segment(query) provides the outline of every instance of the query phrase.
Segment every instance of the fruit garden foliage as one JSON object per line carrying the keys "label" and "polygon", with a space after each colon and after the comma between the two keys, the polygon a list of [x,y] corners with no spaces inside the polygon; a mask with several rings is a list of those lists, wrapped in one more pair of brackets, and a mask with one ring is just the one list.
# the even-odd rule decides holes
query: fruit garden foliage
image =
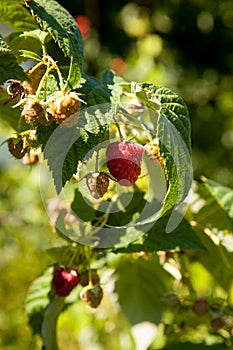
{"label": "fruit garden foliage", "polygon": [[[2,0],[0,6],[1,20],[17,30],[5,38],[1,37],[0,54],[1,65],[0,118],[11,127],[12,133],[6,141],[12,155],[30,165],[44,158],[49,168],[56,194],[52,209],[47,209],[53,229],[64,242],[59,246],[55,246],[46,251],[55,262],[31,286],[26,299],[26,310],[33,333],[41,336],[44,350],[58,350],[56,330],[59,315],[75,302],[86,302],[90,308],[104,307],[105,290],[101,283],[101,272],[112,267],[117,278],[115,289],[122,312],[132,325],[145,321],[163,325],[162,331],[167,349],[179,349],[182,342],[185,349],[203,348],[233,348],[233,270],[232,266],[233,250],[233,190],[204,177],[195,181],[192,179],[190,122],[187,108],[181,97],[167,88],[148,83],[126,82],[111,71],[104,71],[101,81],[89,76],[83,71],[84,59],[82,38],[78,27],[71,15],[54,0],[8,1]],[[29,70],[25,72],[20,64],[30,58],[34,62]],[[41,192],[46,206],[46,190],[42,185]],[[202,329],[202,336],[197,337],[198,329]],[[70,198],[66,193],[66,188],[73,194]],[[203,276],[207,277],[208,282],[201,282]]]}

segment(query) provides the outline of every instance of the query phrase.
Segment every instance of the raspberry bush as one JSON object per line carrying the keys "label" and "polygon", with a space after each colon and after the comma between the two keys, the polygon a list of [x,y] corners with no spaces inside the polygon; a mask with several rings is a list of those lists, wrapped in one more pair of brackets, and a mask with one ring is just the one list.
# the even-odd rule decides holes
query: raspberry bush
{"label": "raspberry bush", "polygon": [[[233,347],[232,276],[232,255],[233,191],[207,178],[193,180],[191,156],[191,127],[187,107],[182,98],[168,88],[148,83],[126,82],[112,71],[105,71],[100,80],[85,74],[82,36],[76,22],[69,13],[54,0],[20,0],[9,5],[4,2],[0,7],[3,21],[15,28],[16,32],[0,40],[0,57],[2,62],[0,100],[0,118],[10,126],[12,131],[6,141],[11,155],[29,166],[41,164],[40,172],[46,175],[46,181],[41,180],[41,198],[47,212],[54,241],[46,252],[53,261],[32,284],[26,298],[26,311],[33,334],[40,337],[38,344],[45,350],[59,350],[59,330],[57,326],[60,315],[69,312],[69,307],[78,305],[77,320],[93,312],[92,323],[100,319],[106,321],[106,333],[113,325],[105,319],[112,314],[128,327],[131,338],[136,327],[143,327],[145,321],[155,330],[148,349],[176,349],[182,346],[186,349],[207,348],[217,349],[219,343],[223,349]],[[127,349],[139,349],[138,337],[134,337]],[[21,62],[31,66],[24,70]],[[14,13],[14,22],[8,13]],[[207,281],[198,278],[205,275]],[[114,344],[114,350],[121,349]]]}

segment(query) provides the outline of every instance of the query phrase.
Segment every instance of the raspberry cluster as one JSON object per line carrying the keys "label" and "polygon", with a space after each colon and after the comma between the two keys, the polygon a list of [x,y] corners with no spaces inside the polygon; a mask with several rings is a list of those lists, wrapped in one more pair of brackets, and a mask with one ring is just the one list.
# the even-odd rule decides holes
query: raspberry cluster
{"label": "raspberry cluster", "polygon": [[[80,294],[80,298],[86,302],[89,306],[93,308],[97,308],[100,304],[103,297],[103,292],[102,288],[99,284],[100,280],[96,270],[87,271],[87,270],[83,271],[80,275],[76,269],[70,267],[56,266],[53,271],[52,284],[55,294],[59,297],[67,297],[75,287],[79,284],[84,287]],[[89,278],[91,274],[91,281]]]}

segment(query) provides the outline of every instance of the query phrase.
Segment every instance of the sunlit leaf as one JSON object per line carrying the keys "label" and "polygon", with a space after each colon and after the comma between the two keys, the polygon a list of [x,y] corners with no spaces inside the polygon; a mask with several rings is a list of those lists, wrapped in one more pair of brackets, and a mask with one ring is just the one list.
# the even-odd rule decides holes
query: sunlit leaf
{"label": "sunlit leaf", "polygon": [[[163,217],[158,220],[143,238],[142,242],[133,242],[124,248],[118,248],[117,251],[127,253],[141,251],[149,252],[153,252],[163,250],[163,251],[176,250],[188,250],[186,249],[204,250],[205,252],[205,247],[201,240],[196,233],[187,220],[183,219],[179,225],[172,233],[167,234],[165,231],[168,219],[168,217]],[[143,226],[139,228],[143,231],[147,233],[147,229],[146,225],[144,230]]]}
{"label": "sunlit leaf", "polygon": [[38,55],[34,52],[26,50],[19,50],[19,52],[20,56],[28,59],[32,59],[36,61],[40,62],[41,60],[40,56]]}
{"label": "sunlit leaf", "polygon": [[130,259],[122,259],[122,260],[116,270],[116,274],[118,277],[115,290],[118,295],[118,299],[123,312],[130,322],[132,324],[136,324],[145,321],[149,321],[156,324],[160,323],[163,312],[164,306],[161,301],[163,296],[169,291],[170,285],[170,275],[159,265],[158,258],[144,259],[140,258],[136,260]]}
{"label": "sunlit leaf", "polygon": [[233,226],[233,190],[230,188],[222,185],[212,180],[202,177],[205,186],[209,192],[216,200],[219,205],[225,212],[229,220],[231,221],[231,222]]}
{"label": "sunlit leaf", "polygon": [[16,29],[17,30],[30,30],[38,27],[36,23],[23,6],[25,1],[21,0],[1,0],[0,3],[0,17],[2,22]]}
{"label": "sunlit leaf", "polygon": [[32,327],[33,333],[37,333],[40,334],[45,310],[49,302],[49,293],[51,289],[51,284],[52,268],[48,268],[44,273],[44,274],[35,280],[30,287],[26,299],[25,307],[29,318],[29,322],[31,327]]}
{"label": "sunlit leaf", "polygon": [[[197,197],[194,201],[191,207],[193,208],[193,219],[205,228],[209,228],[210,229],[214,228],[219,230],[228,231],[232,231],[232,220],[229,214],[231,205],[231,197],[232,193],[231,189],[225,187],[217,183],[213,182],[214,186],[213,189],[209,186],[206,178],[205,182],[196,183],[196,193]],[[221,201],[221,198],[226,198],[230,206],[225,209],[224,205]],[[219,199],[214,192],[216,189],[219,195]]]}
{"label": "sunlit leaf", "polygon": [[68,11],[64,8],[57,2],[53,0],[33,0],[29,1],[25,0],[26,4],[29,8],[32,15],[35,18],[42,30],[46,31],[50,33],[54,40],[62,50],[65,56],[72,58],[72,64],[77,65],[81,72],[83,65],[83,48],[82,37],[79,29],[75,21]]}
{"label": "sunlit leaf", "polygon": [[218,284],[223,288],[228,291],[231,285],[232,277],[232,266],[233,252],[228,252],[226,248],[217,239],[214,241],[202,230],[197,227],[196,226],[195,230],[198,235],[205,249],[204,251],[195,251],[194,258],[201,262],[204,266],[210,273]]}

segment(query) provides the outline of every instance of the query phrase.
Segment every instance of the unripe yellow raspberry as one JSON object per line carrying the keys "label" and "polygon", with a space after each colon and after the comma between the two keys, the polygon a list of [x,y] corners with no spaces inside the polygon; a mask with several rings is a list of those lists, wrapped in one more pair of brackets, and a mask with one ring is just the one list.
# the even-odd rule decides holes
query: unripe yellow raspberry
{"label": "unripe yellow raspberry", "polygon": [[57,124],[60,124],[65,120],[71,116],[79,116],[80,111],[81,107],[81,102],[83,102],[76,93],[72,92],[65,95],[64,94],[63,96],[61,92],[55,92],[47,101],[47,110],[51,115],[54,119]]}

